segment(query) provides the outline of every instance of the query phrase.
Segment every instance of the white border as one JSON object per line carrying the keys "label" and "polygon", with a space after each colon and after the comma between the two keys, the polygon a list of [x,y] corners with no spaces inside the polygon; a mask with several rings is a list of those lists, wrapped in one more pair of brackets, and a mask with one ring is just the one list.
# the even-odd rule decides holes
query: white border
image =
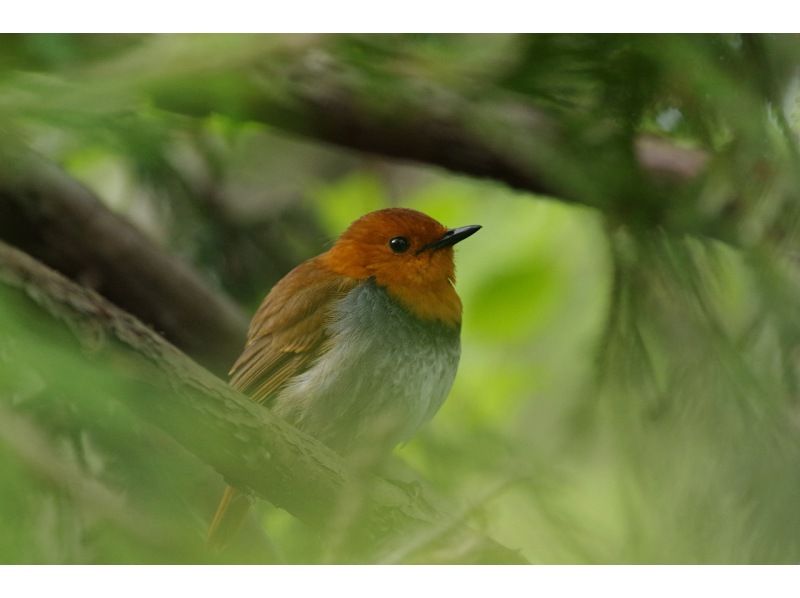
{"label": "white border", "polygon": [[800,580],[800,568],[784,566],[759,567],[621,566],[617,567],[541,566],[410,567],[402,566],[288,566],[266,567],[249,566],[133,567],[111,566],[103,567],[0,567],[4,594],[10,596],[35,596],[140,598],[144,595],[205,597],[280,596],[346,597],[415,598],[430,596],[441,598],[478,596],[482,598],[551,597],[563,596],[661,598],[763,596],[774,598],[796,596]]}
{"label": "white border", "polygon": [[369,0],[285,0],[280,2],[233,0],[220,1],[140,0],[135,2],[88,0],[29,0],[6,3],[1,27],[7,32],[55,31],[62,32],[197,32],[214,31],[237,32],[457,32],[471,31],[492,32],[516,31],[531,32],[628,32],[785,31],[787,27],[798,27],[799,21],[793,18],[792,3],[785,0],[763,0],[759,3],[707,2],[676,0],[661,3],[638,0],[560,0],[556,1],[498,0],[479,2],[472,0],[405,0],[392,2]]}

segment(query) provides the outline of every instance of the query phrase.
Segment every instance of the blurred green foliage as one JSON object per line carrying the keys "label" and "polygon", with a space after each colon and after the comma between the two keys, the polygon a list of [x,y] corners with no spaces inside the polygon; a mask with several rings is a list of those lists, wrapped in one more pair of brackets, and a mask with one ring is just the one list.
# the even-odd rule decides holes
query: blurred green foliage
{"label": "blurred green foliage", "polygon": [[[322,251],[356,216],[391,204],[417,208],[450,225],[483,224],[482,232],[457,248],[458,289],[464,304],[463,357],[453,392],[433,422],[398,452],[438,492],[470,510],[470,523],[538,563],[792,563],[800,558],[800,446],[797,369],[800,291],[796,272],[798,89],[798,41],[789,37],[695,36],[326,36],[288,39],[270,36],[0,36],[0,130],[56,160],[164,248],[183,256],[251,312],[274,282],[303,259]],[[316,563],[325,553],[315,533],[278,509],[262,504],[239,544],[223,555],[207,553],[201,542],[223,481],[214,472],[108,398],[119,390],[111,368],[98,369],[64,339],[37,325],[19,297],[0,295],[0,407],[39,434],[49,447],[45,455],[104,485],[123,499],[130,519],[95,507],[65,482],[50,480],[24,454],[25,427],[4,425],[0,439],[0,562],[261,562],[273,557],[260,526],[283,560]],[[376,105],[419,90],[402,88],[410,78],[434,81],[453,94],[478,101],[512,97],[545,109],[568,132],[552,157],[553,170],[594,209],[512,191],[499,182],[474,179],[291,137],[247,114],[246,86],[254,59],[281,61],[295,46],[323,51],[364,78]],[[713,154],[707,181],[659,194],[643,183],[632,152],[632,138],[646,131]],[[175,79],[188,102],[197,86],[216,85],[219,112],[198,116],[167,111],[154,99],[153,82]],[[267,80],[277,96],[286,82]],[[684,232],[709,231],[717,240]],[[136,530],[159,529],[152,538]]]}

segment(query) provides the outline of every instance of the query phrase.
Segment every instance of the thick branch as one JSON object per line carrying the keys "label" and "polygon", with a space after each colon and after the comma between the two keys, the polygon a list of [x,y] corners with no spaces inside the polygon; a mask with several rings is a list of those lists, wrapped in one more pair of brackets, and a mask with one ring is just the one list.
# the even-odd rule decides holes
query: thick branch
{"label": "thick branch", "polygon": [[86,188],[47,161],[22,149],[9,147],[0,152],[0,237],[24,250],[67,276],[95,289],[114,303],[138,317],[198,361],[218,372],[225,371],[241,348],[246,330],[246,320],[235,304],[210,288],[188,265],[162,251],[132,225],[110,211]]}
{"label": "thick branch", "polygon": [[[342,460],[327,447],[273,416],[268,410],[252,402],[203,369],[149,329],[96,294],[65,279],[19,251],[0,243],[0,298],[10,302],[16,299],[35,311],[34,317],[51,319],[53,333],[41,343],[52,342],[57,330],[94,348],[88,357],[119,377],[118,398],[126,403],[133,411],[159,427],[238,487],[249,489],[315,527],[323,529],[334,516],[341,490],[353,487],[354,477]],[[393,540],[447,521],[417,490],[377,479],[358,521],[374,558],[380,558],[377,547],[391,551]],[[522,562],[518,554],[461,526],[447,534],[447,541],[470,551],[458,554],[460,562]],[[41,376],[51,375],[46,364],[42,364]]]}
{"label": "thick branch", "polygon": [[[599,207],[591,185],[579,180],[588,176],[592,154],[576,155],[577,140],[571,138],[549,115],[528,102],[512,97],[474,99],[427,80],[393,74],[376,82],[363,72],[339,62],[317,48],[308,51],[270,57],[261,68],[251,68],[248,78],[240,73],[206,73],[202,80],[192,79],[191,94],[185,92],[188,82],[174,79],[154,81],[150,89],[164,108],[201,116],[213,112],[229,113],[238,118],[265,122],[287,131],[363,151],[436,165],[467,175],[495,179],[517,189]],[[686,183],[696,178],[704,169],[709,158],[703,151],[680,147],[664,139],[643,135],[636,140],[631,150],[645,179],[654,182]],[[220,89],[230,89],[230,97],[220,94]]]}

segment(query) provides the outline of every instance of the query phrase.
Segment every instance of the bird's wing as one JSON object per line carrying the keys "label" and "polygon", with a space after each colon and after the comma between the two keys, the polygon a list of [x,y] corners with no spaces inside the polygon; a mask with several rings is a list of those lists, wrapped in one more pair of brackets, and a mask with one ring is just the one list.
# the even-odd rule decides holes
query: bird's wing
{"label": "bird's wing", "polygon": [[300,265],[281,280],[266,297],[252,320],[245,349],[231,370],[231,385],[260,403],[269,402],[288,380],[308,369],[325,350],[327,337],[326,325],[331,314],[331,307],[357,284],[356,280],[331,273],[315,258]]}
{"label": "bird's wing", "polygon": [[[326,329],[332,306],[357,284],[356,280],[331,273],[315,258],[300,265],[276,284],[260,306],[251,323],[245,349],[231,370],[231,385],[261,403],[269,402],[287,381],[309,368],[326,349]],[[228,486],[211,523],[208,534],[208,544],[221,547],[229,541],[242,521],[249,507],[249,500],[236,488]]]}

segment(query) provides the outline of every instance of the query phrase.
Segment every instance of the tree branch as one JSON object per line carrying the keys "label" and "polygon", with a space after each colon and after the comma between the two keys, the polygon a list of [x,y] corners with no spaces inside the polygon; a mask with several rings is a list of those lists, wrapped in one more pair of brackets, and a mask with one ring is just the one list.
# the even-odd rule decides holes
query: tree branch
{"label": "tree branch", "polygon": [[[53,331],[69,332],[69,338],[96,348],[86,357],[117,376],[120,382],[115,398],[124,402],[131,410],[160,428],[236,486],[254,492],[318,529],[323,529],[334,515],[341,491],[354,485],[354,475],[333,451],[272,415],[268,410],[251,401],[202,368],[128,314],[115,307],[94,292],[74,284],[17,250],[0,243],[0,297],[7,305],[16,300],[33,309],[37,318],[50,318]],[[426,498],[411,488],[376,479],[357,521],[371,559],[392,550],[398,538],[420,533],[447,520]],[[459,524],[443,541],[468,550],[467,554],[459,553],[459,562],[523,562],[518,554]],[[45,364],[41,364],[41,376],[52,375]],[[41,343],[53,342],[50,336]]]}
{"label": "tree branch", "polygon": [[[585,181],[592,155],[575,155],[576,142],[552,117],[529,102],[510,96],[475,99],[427,80],[394,74],[376,83],[357,69],[339,62],[319,48],[275,54],[244,74],[207,72],[202,78],[192,78],[190,95],[185,91],[190,82],[176,78],[153,80],[148,87],[162,107],[197,116],[218,112],[230,114],[238,119],[260,121],[292,133],[362,151],[440,166],[470,176],[490,178],[521,190],[601,208]],[[653,183],[688,183],[700,175],[708,163],[708,155],[700,150],[680,147],[667,140],[644,134],[636,139],[630,151],[644,178]],[[220,93],[221,88],[229,90],[229,96]]]}
{"label": "tree branch", "polygon": [[106,208],[90,191],[54,165],[20,147],[4,147],[0,148],[0,237],[24,250],[70,278],[94,289],[114,303],[136,316],[200,362],[217,372],[225,372],[243,346],[246,330],[246,319],[234,303],[208,286],[199,275],[186,264],[158,248],[132,225]]}

